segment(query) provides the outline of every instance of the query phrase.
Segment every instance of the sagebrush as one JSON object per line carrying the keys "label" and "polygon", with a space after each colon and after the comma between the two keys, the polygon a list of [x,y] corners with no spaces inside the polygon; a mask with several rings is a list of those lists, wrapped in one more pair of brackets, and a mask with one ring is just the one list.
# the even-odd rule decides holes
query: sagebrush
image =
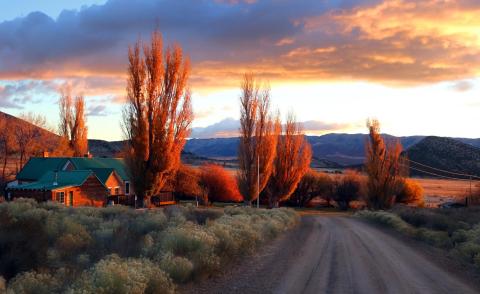
{"label": "sagebrush", "polygon": [[[55,293],[59,292],[82,293],[166,293],[174,291],[174,283],[180,283],[217,272],[233,258],[251,252],[261,244],[295,225],[299,218],[294,211],[285,208],[270,210],[236,207],[227,207],[223,209],[197,209],[192,206],[174,206],[162,209],[140,211],[120,206],[104,208],[70,208],[52,202],[38,203],[32,200],[21,199],[0,204],[0,273],[7,281],[8,290],[12,293]],[[0,281],[0,290],[3,284],[3,277]]]}
{"label": "sagebrush", "polygon": [[446,209],[432,209],[398,206],[389,211],[361,211],[355,215],[391,227],[400,232],[427,243],[434,246],[448,250],[450,256],[456,259],[473,265],[480,271],[480,208]]}

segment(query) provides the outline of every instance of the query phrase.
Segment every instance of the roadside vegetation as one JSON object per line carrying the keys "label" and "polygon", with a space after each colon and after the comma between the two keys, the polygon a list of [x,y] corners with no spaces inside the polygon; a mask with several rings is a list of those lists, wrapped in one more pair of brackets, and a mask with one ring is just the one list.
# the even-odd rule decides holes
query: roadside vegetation
{"label": "roadside vegetation", "polygon": [[477,270],[480,270],[480,208],[438,209],[417,208],[402,206],[396,206],[388,211],[369,211],[367,210],[358,212],[356,216],[384,225],[406,235],[425,242],[436,247],[442,248],[448,251],[450,256],[465,263],[475,266]]}
{"label": "roadside vegetation", "polygon": [[11,293],[98,293],[173,293],[177,283],[183,283],[216,273],[238,257],[250,253],[267,241],[294,226],[299,219],[294,210],[284,209],[267,210],[244,207],[227,207],[223,209],[198,209],[191,206],[173,206],[162,209],[140,211],[124,207],[94,208],[68,208],[51,202],[37,203],[32,200],[20,199],[16,201],[0,204],[0,276],[0,290],[6,282]]}

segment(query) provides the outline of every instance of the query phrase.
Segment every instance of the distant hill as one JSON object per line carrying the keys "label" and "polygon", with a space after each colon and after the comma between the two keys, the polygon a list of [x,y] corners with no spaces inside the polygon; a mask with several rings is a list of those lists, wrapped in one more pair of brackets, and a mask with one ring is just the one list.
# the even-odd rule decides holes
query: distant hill
{"label": "distant hill", "polygon": [[[316,159],[325,162],[324,167],[333,168],[332,164],[339,166],[346,166],[359,164],[363,163],[365,154],[365,142],[367,138],[367,134],[329,134],[321,136],[308,136],[307,138],[312,147],[313,154]],[[200,156],[215,158],[236,158],[238,154],[238,150],[239,138],[220,138],[216,139],[194,139],[188,140],[185,147],[185,151],[194,153]],[[411,136],[409,137],[401,137],[399,138],[404,148],[408,148],[425,137],[419,136]],[[396,137],[385,135],[388,140],[394,140]]]}
{"label": "distant hill", "polygon": [[187,140],[184,150],[201,156],[213,158],[236,158],[238,154],[238,150],[239,138],[223,138],[201,139],[193,139]]}
{"label": "distant hill", "polygon": [[7,129],[1,131],[10,131],[15,132],[16,128],[24,127],[29,128],[33,131],[31,136],[33,137],[42,138],[43,141],[42,144],[44,147],[45,151],[52,151],[57,144],[60,137],[54,133],[34,125],[29,122],[6,113],[0,111],[0,121],[5,121]]}
{"label": "distant hill", "polygon": [[93,156],[98,157],[118,157],[120,154],[124,149],[124,147],[125,141],[107,141],[94,139],[90,139],[88,140],[89,150],[90,152]]}
{"label": "distant hill", "polygon": [[[308,140],[312,146],[313,154],[318,158],[326,159],[339,164],[347,166],[360,164],[364,162],[365,156],[365,145],[368,135],[364,134],[328,134],[321,136],[308,136]],[[423,136],[396,137],[385,134],[384,136],[387,141],[393,141],[399,139],[404,149],[405,149],[415,144],[424,138]]]}
{"label": "distant hill", "polygon": [[[412,146],[405,152],[411,161],[410,166],[415,169],[411,169],[411,174],[421,176],[432,176],[431,173],[447,176],[457,177],[456,175],[452,175],[438,170],[438,169],[461,173],[471,174],[480,176],[480,148],[467,144],[459,140],[450,138],[430,136],[425,138],[416,144]],[[420,163],[424,165],[416,164],[415,162]],[[418,171],[423,170],[427,173]],[[434,168],[426,167],[430,166]]]}
{"label": "distant hill", "polygon": [[[432,137],[417,136],[397,137],[385,134],[386,141],[392,141],[399,138],[410,159],[436,168],[465,173],[480,175],[480,139]],[[366,134],[329,134],[321,136],[308,136],[307,138],[312,147],[313,153],[312,166],[322,168],[341,168],[347,166],[361,166],[364,161]],[[182,161],[193,164],[213,162],[230,167],[234,167],[238,164],[237,159],[239,138],[214,138],[210,139],[193,139],[187,140],[182,157]],[[8,126],[28,125],[41,134],[43,151],[52,151],[59,139],[58,135],[33,125],[23,120],[0,111],[0,120],[5,120]],[[114,141],[92,140],[89,143],[89,150],[95,157],[114,157],[119,155],[124,147],[124,141]]]}

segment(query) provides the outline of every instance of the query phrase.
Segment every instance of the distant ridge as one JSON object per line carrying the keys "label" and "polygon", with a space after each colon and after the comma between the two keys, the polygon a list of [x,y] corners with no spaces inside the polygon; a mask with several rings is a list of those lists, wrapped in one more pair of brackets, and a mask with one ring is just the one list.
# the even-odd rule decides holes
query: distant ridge
{"label": "distant ridge", "polygon": [[[0,120],[4,120],[9,130],[18,126],[25,126],[31,128],[35,132],[37,132],[44,141],[43,143],[45,151],[52,151],[57,144],[60,137],[56,134],[44,129],[34,125],[29,122],[22,119],[6,113],[0,111]],[[0,130],[1,132],[5,130]]]}
{"label": "distant ridge", "polygon": [[433,176],[437,174],[440,176],[458,178],[468,178],[468,176],[464,176],[448,173],[451,172],[461,174],[470,174],[480,176],[480,148],[464,143],[457,139],[442,137],[430,136],[425,138],[418,143],[412,146],[405,152],[411,161],[409,165],[413,168],[409,171],[411,175],[426,176]]}
{"label": "distant ridge", "polygon": [[[480,139],[414,136],[396,137],[387,134],[383,136],[389,141],[399,139],[410,159],[437,168],[457,172],[480,175]],[[312,147],[313,154],[312,167],[339,168],[349,166],[361,166],[365,158],[365,143],[367,138],[367,134],[339,134],[334,133],[321,136],[306,136]],[[210,139],[193,139],[187,140],[181,159],[191,164],[207,162],[214,162],[228,166],[235,165],[237,159],[239,138],[214,138]],[[124,149],[125,141],[109,141],[89,139],[89,150],[95,157],[118,157]],[[34,127],[37,131],[42,133],[44,150],[51,151],[56,145],[60,137],[53,133],[38,127]],[[23,124],[33,125],[19,118],[0,111],[0,119],[6,120],[8,126]],[[412,171],[413,175],[417,173]]]}
{"label": "distant ridge", "polygon": [[[337,167],[355,165],[363,163],[365,156],[365,142],[367,138],[367,134],[329,134],[321,136],[306,136],[312,147],[313,154],[317,161],[324,161],[324,167],[330,168],[334,165]],[[188,140],[185,147],[185,151],[194,153],[200,156],[215,158],[236,158],[238,154],[238,150],[239,138],[217,138],[213,139],[192,139]],[[423,136],[411,136],[409,137],[401,137],[399,138],[404,148],[407,148],[423,139]],[[388,135],[383,135],[389,140],[393,140],[398,138]]]}

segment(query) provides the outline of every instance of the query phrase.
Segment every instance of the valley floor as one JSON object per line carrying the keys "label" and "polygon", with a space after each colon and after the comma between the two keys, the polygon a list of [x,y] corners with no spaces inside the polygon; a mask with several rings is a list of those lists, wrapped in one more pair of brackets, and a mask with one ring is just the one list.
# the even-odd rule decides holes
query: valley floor
{"label": "valley floor", "polygon": [[393,235],[394,233],[377,227],[352,217],[333,215],[308,215],[303,217],[300,226],[259,251],[257,255],[245,258],[238,267],[226,270],[222,275],[201,282],[183,286],[179,291],[185,293],[479,293],[478,285],[471,284],[472,279],[466,279],[465,274],[459,275],[458,265],[450,267],[449,262],[442,254],[408,239]]}

